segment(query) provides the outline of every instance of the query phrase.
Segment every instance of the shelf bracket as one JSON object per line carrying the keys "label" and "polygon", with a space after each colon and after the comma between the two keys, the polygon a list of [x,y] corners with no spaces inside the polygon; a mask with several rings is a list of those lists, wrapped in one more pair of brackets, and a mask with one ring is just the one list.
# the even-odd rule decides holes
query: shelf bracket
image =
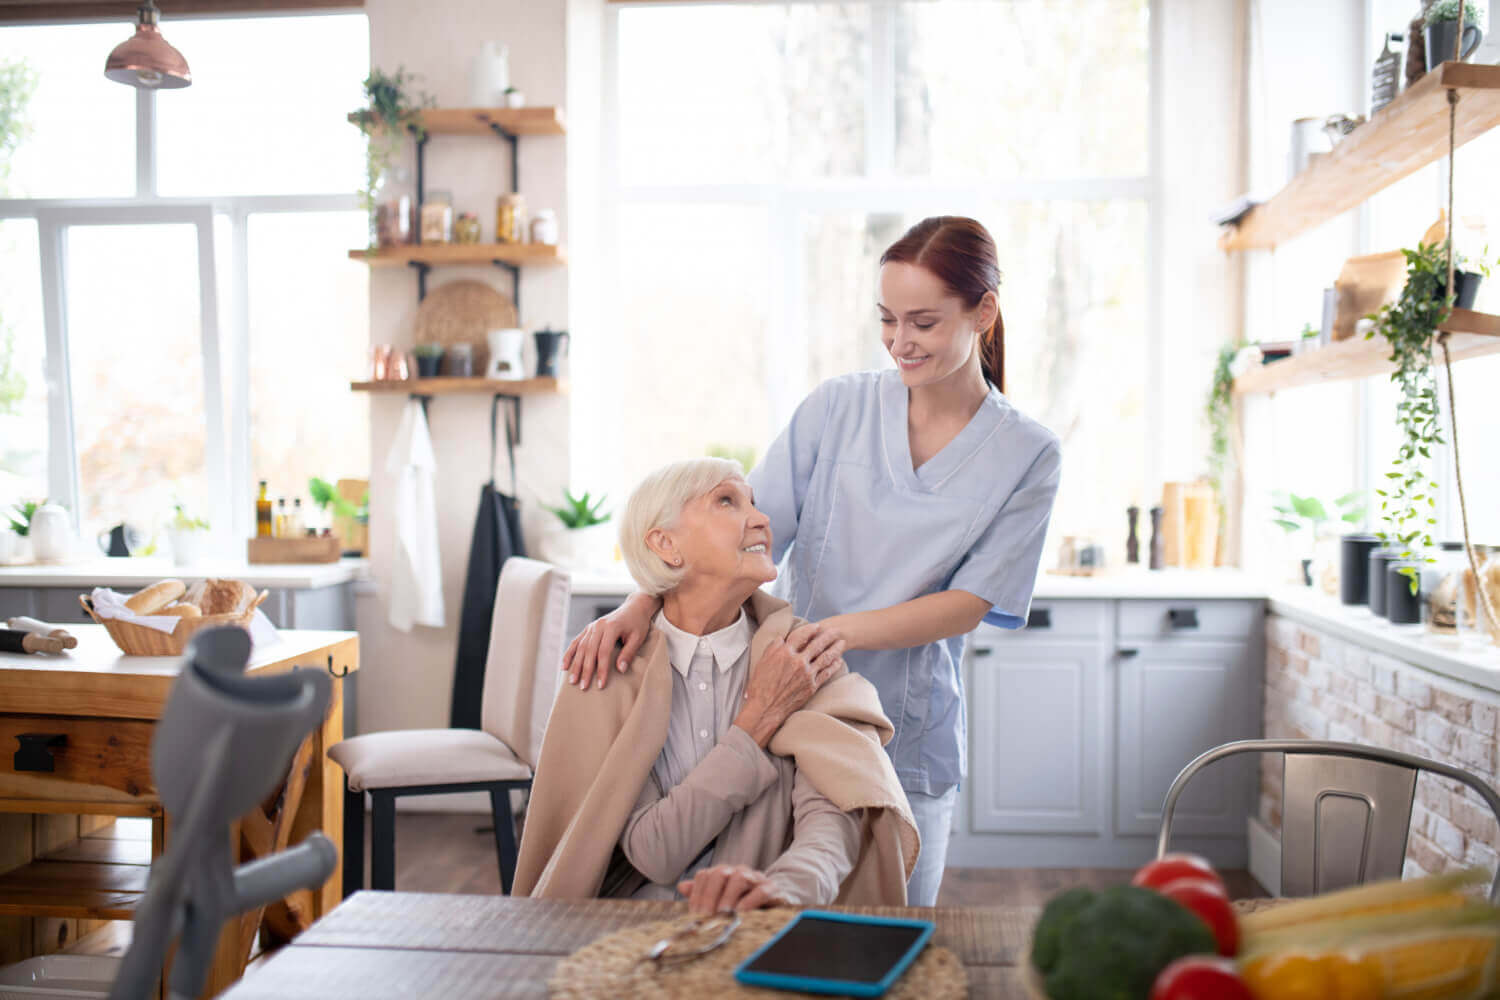
{"label": "shelf bracket", "polygon": [[[416,159],[416,180],[417,202],[420,212],[420,206],[425,199],[425,148],[429,138],[428,134],[415,126],[407,126],[415,141]],[[414,235],[420,244],[420,226]]]}
{"label": "shelf bracket", "polygon": [[518,154],[518,146],[517,135],[510,132],[494,121],[487,122],[492,130],[500,138],[508,144],[510,153],[511,183],[511,192],[516,194],[519,190]]}
{"label": "shelf bracket", "polygon": [[492,261],[495,266],[508,273],[512,280],[512,303],[517,315],[518,322],[520,317],[520,270],[519,266],[506,261],[497,259]]}
{"label": "shelf bracket", "polygon": [[431,267],[428,263],[417,261],[409,261],[408,265],[417,270],[418,282],[419,302],[424,299],[427,292],[427,277]]}
{"label": "shelf bracket", "polygon": [[516,446],[521,444],[521,396],[505,393],[495,393],[493,399],[494,404],[502,400],[511,404],[511,425],[513,429],[513,442]]}

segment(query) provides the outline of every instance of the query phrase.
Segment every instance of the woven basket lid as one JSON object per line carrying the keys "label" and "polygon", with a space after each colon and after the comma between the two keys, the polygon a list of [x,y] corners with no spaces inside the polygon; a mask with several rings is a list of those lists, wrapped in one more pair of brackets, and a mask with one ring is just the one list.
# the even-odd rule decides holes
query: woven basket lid
{"label": "woven basket lid", "polygon": [[487,331],[517,327],[517,312],[510,299],[485,282],[474,280],[456,280],[431,290],[418,308],[415,327],[416,343],[431,342],[446,345],[465,343],[473,345],[476,357],[482,357],[485,352]]}

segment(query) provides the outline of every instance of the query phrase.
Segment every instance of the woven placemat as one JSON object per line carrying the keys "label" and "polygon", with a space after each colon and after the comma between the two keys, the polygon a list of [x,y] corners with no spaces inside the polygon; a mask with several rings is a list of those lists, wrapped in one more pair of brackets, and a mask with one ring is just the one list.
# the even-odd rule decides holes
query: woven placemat
{"label": "woven placemat", "polygon": [[[789,992],[746,987],[734,981],[733,970],[797,914],[793,909],[771,909],[745,913],[740,926],[723,946],[693,961],[657,970],[652,963],[640,961],[653,944],[689,923],[690,917],[636,926],[602,937],[561,960],[548,984],[550,996],[559,1000],[594,1000],[598,998],[736,998],[789,996]],[[958,1000],[967,996],[968,978],[957,956],[945,948],[929,945],[884,996],[898,1000]]]}
{"label": "woven placemat", "polygon": [[483,281],[466,279],[449,282],[430,290],[418,308],[415,321],[415,341],[439,343],[445,346],[460,343],[472,344],[476,371],[482,372],[487,350],[486,333],[491,330],[517,328],[517,312],[510,298]]}

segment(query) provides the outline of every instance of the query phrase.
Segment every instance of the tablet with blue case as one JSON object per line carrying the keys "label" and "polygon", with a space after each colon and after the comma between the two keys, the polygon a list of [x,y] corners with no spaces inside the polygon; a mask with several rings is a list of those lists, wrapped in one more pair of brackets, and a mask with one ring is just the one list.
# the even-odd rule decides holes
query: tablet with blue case
{"label": "tablet with blue case", "polygon": [[813,910],[803,911],[735,970],[735,979],[747,985],[834,995],[879,997],[905,972],[932,936],[935,925],[929,921],[856,915]]}

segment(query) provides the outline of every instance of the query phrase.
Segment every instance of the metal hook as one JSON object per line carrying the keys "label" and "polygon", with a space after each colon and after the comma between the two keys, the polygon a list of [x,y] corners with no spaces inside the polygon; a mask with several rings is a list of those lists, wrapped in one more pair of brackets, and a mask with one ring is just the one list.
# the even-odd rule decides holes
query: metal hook
{"label": "metal hook", "polygon": [[350,668],[346,666],[341,672],[336,672],[333,667],[333,657],[330,653],[327,658],[327,668],[330,675],[337,679],[341,679],[347,676],[350,672]]}

